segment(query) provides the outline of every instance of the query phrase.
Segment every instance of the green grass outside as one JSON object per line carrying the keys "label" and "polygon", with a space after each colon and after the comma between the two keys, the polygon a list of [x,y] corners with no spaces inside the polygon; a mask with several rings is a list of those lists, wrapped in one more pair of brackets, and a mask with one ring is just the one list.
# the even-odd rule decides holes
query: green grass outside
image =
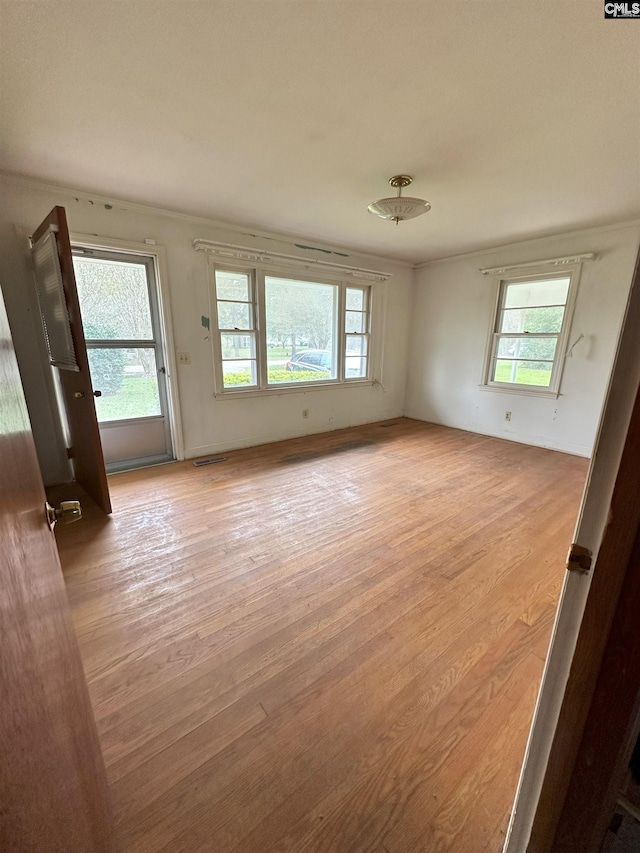
{"label": "green grass outside", "polygon": [[[551,369],[520,368],[517,374],[517,384],[534,385],[548,387],[550,383]],[[500,362],[497,366],[494,381],[511,383],[511,364]]]}
{"label": "green grass outside", "polygon": [[[267,356],[268,360],[279,359],[277,360],[290,359],[292,354],[291,350],[291,346],[283,347],[273,346],[275,347],[268,346],[267,351]],[[307,347],[298,347],[296,352],[300,352],[309,348]]]}
{"label": "green grass outside", "polygon": [[96,409],[98,420],[102,421],[159,415],[160,410],[157,381],[154,377],[135,376],[124,378],[120,391],[113,395],[104,395],[95,399]]}
{"label": "green grass outside", "polygon": [[[124,377],[120,391],[115,395],[98,397],[95,401],[98,420],[102,421],[159,415],[160,411],[157,382],[154,377],[136,377]],[[268,368],[268,379],[271,384],[312,381],[318,381],[329,377],[328,372],[305,371],[287,371],[281,366]],[[524,368],[518,372],[518,383],[548,387],[551,374],[551,369],[540,369]],[[239,387],[251,384],[251,377],[248,371],[226,374],[225,379],[225,387]],[[510,382],[511,369],[509,364],[499,363],[496,371],[495,382]],[[269,353],[277,352],[277,348],[273,348]]]}
{"label": "green grass outside", "polygon": [[[129,376],[124,378],[120,391],[113,395],[104,395],[95,399],[97,416],[100,422],[114,420],[159,415],[160,409],[157,382],[154,377]],[[268,370],[269,383],[281,383],[315,381],[330,377],[328,372],[306,371],[287,372],[281,365]],[[236,387],[250,384],[251,378],[249,371],[226,374],[224,387]]]}

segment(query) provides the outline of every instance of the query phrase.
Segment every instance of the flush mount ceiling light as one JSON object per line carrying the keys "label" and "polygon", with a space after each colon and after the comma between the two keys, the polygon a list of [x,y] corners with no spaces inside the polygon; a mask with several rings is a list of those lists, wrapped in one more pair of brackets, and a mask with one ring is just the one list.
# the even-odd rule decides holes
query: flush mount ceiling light
{"label": "flush mount ceiling light", "polygon": [[412,184],[412,177],[407,175],[396,175],[389,179],[389,184],[398,190],[397,196],[381,199],[371,203],[368,207],[368,211],[384,219],[393,220],[397,224],[403,220],[414,218],[427,212],[431,209],[430,203],[422,199],[413,197],[401,197],[402,188]]}

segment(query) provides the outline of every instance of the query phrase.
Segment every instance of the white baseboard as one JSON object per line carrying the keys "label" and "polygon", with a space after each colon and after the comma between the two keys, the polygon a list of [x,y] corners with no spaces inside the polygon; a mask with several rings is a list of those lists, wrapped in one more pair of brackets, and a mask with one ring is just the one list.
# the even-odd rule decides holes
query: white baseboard
{"label": "white baseboard", "polygon": [[457,422],[448,419],[438,418],[440,419],[427,418],[421,415],[410,411],[405,411],[405,417],[436,424],[456,429],[506,440],[514,442],[548,449],[586,458],[590,458],[592,454],[592,448],[570,442],[560,442],[547,438],[521,432],[517,433],[509,432],[495,432],[480,430],[468,424]]}
{"label": "white baseboard", "polygon": [[369,419],[357,420],[351,419],[347,422],[333,422],[315,427],[305,426],[298,430],[291,430],[286,432],[258,434],[242,438],[237,438],[202,446],[186,447],[184,452],[186,460],[203,456],[283,441],[290,439],[330,432],[396,418],[403,417],[402,409],[379,413],[374,420]]}

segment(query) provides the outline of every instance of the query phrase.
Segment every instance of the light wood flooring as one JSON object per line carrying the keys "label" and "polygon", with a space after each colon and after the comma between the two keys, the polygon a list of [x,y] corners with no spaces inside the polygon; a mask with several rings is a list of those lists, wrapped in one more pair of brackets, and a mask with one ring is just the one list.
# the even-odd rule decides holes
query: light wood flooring
{"label": "light wood flooring", "polygon": [[59,547],[107,768],[123,850],[174,853],[364,853],[496,853],[501,850],[587,467],[585,459],[404,419],[224,454],[227,461],[198,469],[189,461],[109,477],[114,513],[109,520],[89,508],[82,523],[58,530]]}

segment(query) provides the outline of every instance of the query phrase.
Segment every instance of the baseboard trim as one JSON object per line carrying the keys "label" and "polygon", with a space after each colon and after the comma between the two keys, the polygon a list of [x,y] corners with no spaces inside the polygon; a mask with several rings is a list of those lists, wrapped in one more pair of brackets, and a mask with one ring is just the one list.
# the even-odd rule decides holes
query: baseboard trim
{"label": "baseboard trim", "polygon": [[405,417],[421,421],[477,434],[510,441],[517,443],[538,447],[584,458],[590,458],[592,454],[592,449],[578,444],[551,441],[538,436],[523,434],[518,434],[480,430],[469,425],[445,419],[438,419],[428,418],[407,410]]}
{"label": "baseboard trim", "polygon": [[201,446],[185,447],[185,459],[194,459],[202,456],[274,443],[286,440],[325,433],[403,417],[405,416],[401,409],[377,413],[374,419],[369,418],[361,420],[351,420],[347,422],[334,422],[322,425],[317,428],[306,428],[281,434],[268,433],[241,438],[237,438]]}

